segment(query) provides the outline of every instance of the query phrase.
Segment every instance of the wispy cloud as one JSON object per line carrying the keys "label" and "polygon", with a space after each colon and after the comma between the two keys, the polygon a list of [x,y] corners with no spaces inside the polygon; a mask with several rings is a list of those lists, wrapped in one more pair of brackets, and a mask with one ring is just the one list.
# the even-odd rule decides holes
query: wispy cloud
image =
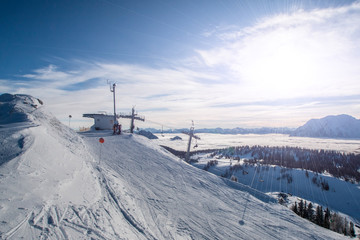
{"label": "wispy cloud", "polygon": [[[181,111],[184,118],[180,120],[190,122],[190,117],[186,118],[186,114],[191,115],[191,110],[195,108],[201,108],[206,106],[206,102],[198,89],[205,86],[207,77],[210,82],[214,77],[205,73],[197,72],[191,69],[177,68],[151,68],[146,66],[136,65],[94,62],[93,64],[87,63],[85,67],[82,63],[74,63],[74,69],[66,70],[61,70],[61,68],[53,65],[33,71],[33,73],[20,76],[16,79],[10,80],[13,86],[0,89],[3,92],[23,93],[30,94],[43,99],[47,102],[53,112],[60,118],[66,119],[69,114],[73,114],[73,119],[80,118],[82,113],[89,112],[105,111],[112,112],[112,95],[107,84],[107,80],[117,83],[116,94],[118,111],[128,111],[135,104],[138,110],[153,114],[166,112],[170,118],[173,114],[178,115]],[[19,85],[24,84],[25,88],[20,88],[16,87],[15,82]],[[159,119],[154,116],[155,120],[163,121],[163,114]]]}
{"label": "wispy cloud", "polygon": [[359,86],[360,69],[358,68],[360,47],[360,25],[360,1],[351,5],[338,8],[316,9],[308,12],[301,10],[292,13],[273,16],[261,19],[253,26],[237,30],[215,32],[211,36],[222,39],[222,43],[211,49],[197,50],[202,60],[210,68],[223,68],[222,74],[233,80],[237,80],[244,89],[253,96],[262,96],[267,99],[312,96],[344,95],[355,94]]}
{"label": "wispy cloud", "polygon": [[326,97],[296,98],[282,99],[278,99],[267,101],[240,102],[224,103],[218,103],[211,107],[218,108],[229,108],[243,106],[280,106],[284,107],[289,106],[294,106],[301,107],[310,105],[333,106],[337,105],[342,106],[350,104],[360,104],[360,95],[353,95],[349,96],[344,96]]}
{"label": "wispy cloud", "polygon": [[215,28],[205,34],[209,39],[216,38],[218,44],[206,49],[194,49],[195,54],[185,59],[172,60],[178,64],[168,64],[161,67],[152,67],[145,65],[96,61],[92,62],[72,61],[72,69],[62,69],[60,65],[51,65],[17,77],[10,80],[4,79],[0,80],[0,92],[27,93],[43,99],[60,119],[65,119],[71,113],[75,119],[81,119],[82,113],[104,110],[112,112],[112,96],[106,81],[117,82],[117,106],[119,111],[127,111],[135,105],[139,112],[144,111],[149,119],[177,127],[186,127],[192,119],[197,121],[200,127],[271,126],[296,126],[313,117],[320,117],[331,114],[349,113],[358,118],[359,102],[358,97],[360,86],[360,17],[360,1],[350,5],[337,8],[316,9],[311,11],[297,10],[291,13],[272,16],[260,19],[252,26],[238,29],[235,25]]}

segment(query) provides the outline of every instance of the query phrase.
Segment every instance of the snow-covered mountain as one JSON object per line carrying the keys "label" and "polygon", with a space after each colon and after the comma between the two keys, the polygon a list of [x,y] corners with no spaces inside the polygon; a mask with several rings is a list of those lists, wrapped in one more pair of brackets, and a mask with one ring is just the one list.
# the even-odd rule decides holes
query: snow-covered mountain
{"label": "snow-covered mountain", "polygon": [[313,137],[336,138],[360,138],[360,120],[348,115],[343,114],[343,115],[332,116],[328,116],[320,119],[313,119],[309,120],[306,124],[296,129],[292,134],[292,136]]}
{"label": "snow-covered mountain", "polygon": [[[88,132],[80,135],[63,125],[46,111],[46,107],[38,99],[24,95],[7,95],[0,96],[0,139],[1,143],[0,156],[0,238],[7,239],[244,239],[343,239],[343,236],[320,227],[300,218],[288,209],[276,203],[274,199],[249,187],[214,175],[196,168],[181,161],[151,141],[141,136],[127,134],[118,136],[106,131]],[[105,138],[105,143],[99,143],[99,137]]]}

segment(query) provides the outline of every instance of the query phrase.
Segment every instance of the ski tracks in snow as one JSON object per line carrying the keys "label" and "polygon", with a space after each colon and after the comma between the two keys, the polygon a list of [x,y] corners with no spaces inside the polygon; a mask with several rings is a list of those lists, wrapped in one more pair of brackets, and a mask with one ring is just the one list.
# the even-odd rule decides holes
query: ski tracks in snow
{"label": "ski tracks in snow", "polygon": [[143,235],[145,239],[157,239],[152,236],[150,232],[143,228],[142,226],[131,214],[123,205],[121,201],[121,200],[116,193],[109,184],[107,179],[100,168],[97,168],[101,175],[101,181],[103,184],[105,189],[106,189],[108,197],[112,202],[115,208],[121,213],[124,218],[135,230]]}

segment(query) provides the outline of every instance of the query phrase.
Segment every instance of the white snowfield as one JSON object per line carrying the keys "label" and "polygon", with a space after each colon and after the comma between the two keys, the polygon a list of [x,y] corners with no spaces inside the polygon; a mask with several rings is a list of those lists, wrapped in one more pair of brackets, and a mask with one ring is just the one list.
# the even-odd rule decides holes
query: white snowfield
{"label": "white snowfield", "polygon": [[[232,182],[184,163],[144,137],[131,135],[112,136],[110,132],[103,131],[78,134],[63,125],[49,114],[37,99],[24,95],[8,96],[0,98],[0,139],[1,143],[0,162],[0,239],[7,239],[244,239],[345,239],[343,236],[315,225],[299,217],[285,207],[280,205],[272,198],[247,186]],[[104,137],[105,143],[99,143],[99,137]]]}

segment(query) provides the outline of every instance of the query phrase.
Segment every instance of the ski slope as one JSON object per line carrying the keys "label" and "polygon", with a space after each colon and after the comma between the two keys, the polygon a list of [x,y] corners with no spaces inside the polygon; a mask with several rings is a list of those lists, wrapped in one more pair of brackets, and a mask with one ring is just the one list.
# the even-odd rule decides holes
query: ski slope
{"label": "ski slope", "polygon": [[[0,97],[0,135],[1,139],[0,192],[0,238],[7,239],[193,239],[345,239],[342,235],[326,230],[300,218],[286,208],[276,203],[274,199],[244,185],[232,182],[196,168],[181,161],[144,137],[129,134],[114,136],[105,131],[87,132],[80,135],[63,125],[48,113],[45,106],[37,104],[38,100],[27,95],[17,95],[12,97]],[[102,145],[98,140],[101,136],[106,140]],[[11,118],[12,113],[22,115]]]}

